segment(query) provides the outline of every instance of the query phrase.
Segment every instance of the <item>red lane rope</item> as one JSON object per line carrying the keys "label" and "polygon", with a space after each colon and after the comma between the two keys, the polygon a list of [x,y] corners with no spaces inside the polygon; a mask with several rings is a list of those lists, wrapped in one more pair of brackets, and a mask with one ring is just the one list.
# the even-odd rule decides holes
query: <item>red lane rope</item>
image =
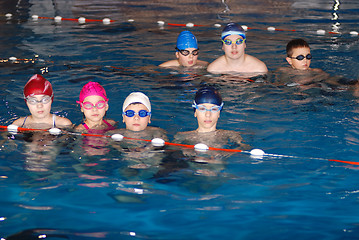
{"label": "red lane rope", "polygon": [[[211,147],[208,147],[208,150],[229,152],[240,153],[242,152],[247,153],[249,152],[238,149],[227,149]],[[311,158],[311,159],[324,160],[332,162],[337,162],[349,164],[354,165],[359,165],[359,162],[341,160],[333,159],[315,158]],[[106,138],[110,138],[113,136],[107,135],[94,134],[84,133],[74,133],[68,132],[66,133],[77,135],[85,136],[98,137]],[[164,145],[177,146],[189,148],[195,148],[195,145],[179,144],[180,143],[163,142],[166,144]],[[20,131],[49,131],[49,129],[38,129],[26,128],[18,127],[17,130]],[[123,136],[124,139],[139,141],[151,142],[153,140],[144,139],[132,138]],[[264,154],[264,156],[269,156],[274,155],[272,156],[287,157],[294,157],[292,156],[278,155],[268,154]],[[4,129],[4,130],[8,129],[8,126],[0,126],[0,129]]]}

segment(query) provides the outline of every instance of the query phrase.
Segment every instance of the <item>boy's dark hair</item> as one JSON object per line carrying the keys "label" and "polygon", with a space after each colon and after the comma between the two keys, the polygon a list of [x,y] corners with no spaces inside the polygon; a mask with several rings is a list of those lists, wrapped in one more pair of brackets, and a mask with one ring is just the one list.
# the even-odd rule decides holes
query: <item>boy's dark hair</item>
{"label": "boy's dark hair", "polygon": [[304,48],[302,47],[310,48],[308,43],[305,40],[301,39],[294,39],[290,41],[289,41],[286,47],[287,56],[290,57],[291,57],[293,53],[293,49],[298,48]]}

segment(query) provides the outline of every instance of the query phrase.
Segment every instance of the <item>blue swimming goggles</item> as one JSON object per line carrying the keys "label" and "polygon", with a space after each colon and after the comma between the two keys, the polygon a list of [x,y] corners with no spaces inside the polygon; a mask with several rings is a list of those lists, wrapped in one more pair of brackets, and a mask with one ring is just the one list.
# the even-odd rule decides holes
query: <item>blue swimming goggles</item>
{"label": "blue swimming goggles", "polygon": [[222,110],[224,103],[222,102],[223,103],[219,106],[215,105],[217,106],[213,106],[209,109],[208,109],[203,105],[198,105],[195,103],[192,104],[192,107],[197,109],[198,111],[203,112],[209,111],[212,112],[217,112],[221,110]]}
{"label": "blue swimming goggles", "polygon": [[310,54],[305,55],[307,56],[301,55],[299,55],[295,57],[289,57],[292,59],[296,59],[300,61],[301,61],[306,58],[307,60],[311,60],[312,59],[312,55]]}
{"label": "blue swimming goggles", "polygon": [[[235,41],[236,45],[240,45],[246,41],[246,39],[239,38]],[[229,39],[226,39],[221,41],[226,45],[232,45],[233,41]]]}
{"label": "blue swimming goggles", "polygon": [[143,118],[144,117],[152,115],[150,114],[152,113],[145,110],[141,110],[137,113],[133,110],[128,110],[124,112],[123,111],[123,115],[124,115],[128,117],[134,117],[135,115],[139,115],[138,116]]}

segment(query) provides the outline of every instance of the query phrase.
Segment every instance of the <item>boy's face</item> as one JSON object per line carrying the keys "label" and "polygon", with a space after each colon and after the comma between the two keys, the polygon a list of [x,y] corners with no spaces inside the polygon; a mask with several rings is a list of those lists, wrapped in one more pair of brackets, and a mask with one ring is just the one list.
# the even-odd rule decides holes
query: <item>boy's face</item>
{"label": "boy's face", "polygon": [[149,110],[145,105],[141,104],[131,104],[125,109],[125,113],[128,110],[133,110],[136,114],[132,117],[128,117],[125,115],[123,115],[123,121],[126,125],[126,129],[133,131],[141,131],[146,129],[147,125],[151,122],[150,120],[150,116],[140,117],[137,113],[141,110],[145,110],[148,112]]}
{"label": "boy's face", "polygon": [[[300,48],[295,48],[294,47],[292,56],[286,58],[287,62],[291,65],[292,68],[300,70],[308,70],[310,66],[311,60],[306,58],[307,55],[310,54],[310,49],[306,47],[302,47]],[[301,60],[299,60],[295,58],[299,56],[301,55],[305,58]]]}
{"label": "boy's face", "polygon": [[[189,67],[192,66],[196,65],[198,57],[198,56],[198,52],[196,48],[187,48],[184,50],[186,50],[190,53],[186,56],[182,54],[184,53],[179,52],[181,51],[176,52],[176,57],[178,60],[181,66]],[[197,54],[197,55],[192,55],[194,54],[192,53]],[[186,52],[185,53],[186,55]]]}
{"label": "boy's face", "polygon": [[[215,131],[218,120],[220,116],[220,111],[216,112],[208,111],[202,112],[197,109],[196,110],[194,114],[194,115],[197,119],[198,123],[198,131],[201,132],[208,132]],[[208,110],[217,105],[208,103],[200,104],[200,105],[205,106]]]}
{"label": "boy's face", "polygon": [[238,39],[244,40],[243,39],[243,37],[239,35],[229,35],[223,40],[228,43],[227,44],[225,43],[222,44],[222,48],[226,56],[227,57],[231,59],[238,59],[244,56],[246,45],[245,41],[236,43]]}

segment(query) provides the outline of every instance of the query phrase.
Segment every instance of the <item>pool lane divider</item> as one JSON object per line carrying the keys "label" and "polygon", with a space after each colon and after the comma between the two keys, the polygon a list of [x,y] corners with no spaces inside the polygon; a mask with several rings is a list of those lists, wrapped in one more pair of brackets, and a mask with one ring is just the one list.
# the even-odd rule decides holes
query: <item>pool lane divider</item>
{"label": "pool lane divider", "polygon": [[[116,141],[121,141],[124,139],[139,141],[151,142],[152,145],[156,147],[161,147],[165,145],[182,147],[194,149],[200,152],[205,152],[209,150],[216,151],[220,151],[236,153],[243,153],[250,154],[251,157],[258,159],[263,159],[263,157],[271,157],[294,158],[300,158],[300,157],[288,155],[272,154],[266,153],[260,149],[252,149],[251,151],[247,151],[238,149],[230,149],[218,148],[210,147],[205,144],[201,143],[194,145],[183,144],[167,142],[160,138],[155,138],[151,140],[126,137],[120,134],[106,135],[95,134],[83,133],[65,132],[65,133],[73,135],[85,136],[106,138],[110,138]],[[25,131],[39,131],[48,132],[53,135],[59,135],[63,132],[59,128],[41,129],[36,129],[19,127],[13,124],[6,126],[0,126],[0,129],[6,130],[12,134],[17,134],[18,131],[22,132]],[[321,158],[309,157],[309,159],[316,160],[322,160],[332,162],[336,162],[354,165],[359,165],[359,162],[351,161],[346,161],[342,160]]]}
{"label": "pool lane divider", "polygon": [[[52,17],[44,17],[36,15],[32,15],[31,18],[35,21],[42,19],[46,19],[53,20],[57,23],[61,23],[63,21],[67,21],[78,22],[79,24],[83,24],[93,22],[101,22],[106,25],[117,21],[108,18],[98,19],[87,19],[83,17],[75,18],[64,18],[60,16]],[[186,23],[167,23],[161,20],[156,23],[162,27],[166,25],[174,27],[186,27],[190,28],[195,27],[206,27],[213,26],[218,28],[223,25],[216,23],[212,25],[205,25],[190,23],[192,22]],[[245,31],[251,30],[266,30],[270,32],[280,31],[293,32],[298,32],[294,29],[284,29],[276,28],[272,26],[265,28],[259,28],[249,27],[243,24],[242,27]],[[317,35],[325,35],[326,33],[330,34],[339,35],[343,33],[332,31],[327,32],[321,28],[315,31]],[[358,31],[351,31],[348,33],[352,36],[357,36],[359,35]],[[5,16],[7,20],[11,20],[13,16],[11,13],[7,13]],[[128,19],[128,22],[134,22],[134,19]]]}

